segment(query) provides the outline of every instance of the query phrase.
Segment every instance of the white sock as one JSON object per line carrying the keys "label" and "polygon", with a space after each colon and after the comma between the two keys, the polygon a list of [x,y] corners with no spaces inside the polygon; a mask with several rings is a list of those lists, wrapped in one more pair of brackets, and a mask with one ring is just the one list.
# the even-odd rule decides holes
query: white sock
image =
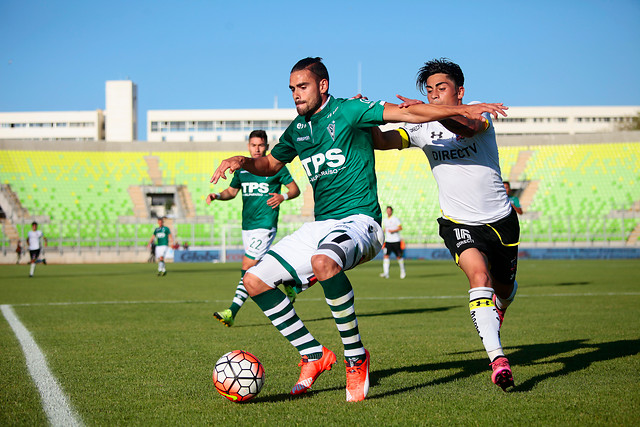
{"label": "white sock", "polygon": [[164,261],[159,261],[158,266],[158,271],[165,271],[165,265]]}
{"label": "white sock", "polygon": [[390,259],[388,258],[383,258],[383,271],[384,275],[388,276],[389,275],[390,265]]}
{"label": "white sock", "polygon": [[35,269],[36,265],[35,263],[31,263],[30,266],[30,276],[33,276],[34,274]]}
{"label": "white sock", "polygon": [[400,268],[401,274],[404,274],[405,272],[404,260],[405,259],[401,258],[397,260]]}
{"label": "white sock", "polygon": [[469,289],[470,302],[469,305],[471,318],[481,339],[489,358],[493,361],[497,357],[504,356],[499,335],[499,318],[492,300],[493,292],[493,288],[483,287]]}
{"label": "white sock", "polygon": [[507,308],[513,301],[515,298],[517,292],[518,286],[517,281],[514,281],[514,286],[512,291],[510,295],[507,299],[504,299],[500,298],[496,293],[496,305],[499,309],[503,310]]}

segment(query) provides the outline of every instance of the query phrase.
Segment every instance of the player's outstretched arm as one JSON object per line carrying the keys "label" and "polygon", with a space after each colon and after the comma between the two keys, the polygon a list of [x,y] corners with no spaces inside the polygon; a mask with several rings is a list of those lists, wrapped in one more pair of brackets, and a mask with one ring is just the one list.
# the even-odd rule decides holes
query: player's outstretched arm
{"label": "player's outstretched arm", "polygon": [[[465,137],[471,137],[478,133],[485,131],[488,127],[489,123],[483,118],[480,120],[475,120],[462,116],[457,116],[439,120],[442,125],[450,131],[458,135],[461,135]],[[399,95],[395,95],[403,102],[399,106],[399,108],[406,108],[412,105],[423,104],[425,103],[423,101],[409,98]]]}
{"label": "player's outstretched arm", "polygon": [[244,169],[255,175],[264,176],[273,176],[285,165],[276,159],[270,154],[266,156],[257,158],[252,158],[241,156],[236,156],[223,160],[214,173],[210,181],[212,183],[216,184],[220,178],[227,179],[226,174],[227,171],[233,173],[239,169]]}
{"label": "player's outstretched arm", "polygon": [[[373,127],[371,131],[375,149],[380,150],[401,149],[407,147],[403,147],[403,139],[402,135],[399,130],[382,131],[377,127]],[[406,145],[408,148],[408,140]]]}
{"label": "player's outstretched arm", "polygon": [[421,123],[440,120],[447,118],[461,115],[473,120],[482,120],[482,113],[490,113],[496,118],[499,114],[505,116],[508,108],[501,103],[484,103],[469,105],[459,105],[453,106],[447,105],[425,104],[416,104],[407,106],[402,108],[398,105],[389,103],[385,103],[383,115],[383,120],[387,122],[398,122]]}
{"label": "player's outstretched arm", "polygon": [[223,201],[228,200],[235,198],[239,191],[239,189],[233,187],[229,187],[220,193],[211,193],[207,196],[206,201],[207,205],[210,205],[213,200],[219,200]]}
{"label": "player's outstretched arm", "polygon": [[484,132],[489,126],[489,122],[484,117],[480,120],[475,120],[467,118],[463,116],[456,116],[449,118],[440,120],[439,122],[450,131],[458,135],[469,138],[481,132]]}

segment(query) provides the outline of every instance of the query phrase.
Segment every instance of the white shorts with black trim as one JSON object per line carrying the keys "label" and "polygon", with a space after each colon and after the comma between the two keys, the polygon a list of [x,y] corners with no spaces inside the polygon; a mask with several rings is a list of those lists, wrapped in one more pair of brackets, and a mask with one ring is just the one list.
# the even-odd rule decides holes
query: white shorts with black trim
{"label": "white shorts with black trim", "polygon": [[311,256],[320,254],[328,256],[333,260],[345,271],[374,258],[381,249],[384,239],[381,226],[372,218],[366,215],[358,214],[338,220],[326,220],[307,223],[291,235],[285,237],[272,248],[257,265],[247,271],[258,277],[269,286],[273,288],[285,282],[295,282],[297,288],[305,290],[314,276],[311,264]]}
{"label": "white shorts with black trim", "polygon": [[254,260],[261,260],[270,248],[275,238],[277,231],[275,227],[271,229],[242,230],[242,236],[245,253],[245,256]]}

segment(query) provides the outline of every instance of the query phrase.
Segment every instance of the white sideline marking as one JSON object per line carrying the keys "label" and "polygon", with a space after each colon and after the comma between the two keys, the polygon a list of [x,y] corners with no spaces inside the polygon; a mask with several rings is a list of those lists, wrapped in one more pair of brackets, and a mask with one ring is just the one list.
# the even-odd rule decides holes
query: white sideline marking
{"label": "white sideline marking", "polygon": [[[20,303],[12,304],[12,306],[62,306],[85,305],[115,305],[120,304],[124,305],[133,304],[192,304],[229,303],[228,299],[222,300],[162,300],[154,301],[148,300],[130,301],[126,300],[120,301],[90,301],[68,302],[30,303]],[[639,296],[640,292],[591,292],[586,293],[561,293],[530,295],[518,293],[517,298],[536,298],[559,297],[579,297],[602,296]],[[468,295],[462,294],[458,295],[422,296],[379,297],[360,297],[356,296],[356,300],[409,300],[432,299],[469,299]],[[296,301],[303,302],[308,302],[325,301],[325,298],[305,298]]]}
{"label": "white sideline marking", "polygon": [[56,426],[82,426],[81,420],[72,408],[54,376],[49,369],[44,355],[34,340],[31,334],[20,321],[10,305],[0,305],[1,310],[22,346],[29,372],[35,383],[41,396],[43,407],[51,425]]}

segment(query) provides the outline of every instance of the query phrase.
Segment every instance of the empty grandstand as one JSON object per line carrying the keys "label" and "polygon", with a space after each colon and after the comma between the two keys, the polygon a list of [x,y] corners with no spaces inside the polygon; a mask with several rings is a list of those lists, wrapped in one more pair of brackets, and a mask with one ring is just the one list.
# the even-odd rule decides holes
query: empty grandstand
{"label": "empty grandstand", "polygon": [[[154,143],[140,144],[71,143],[0,142],[0,205],[2,209],[2,250],[10,253],[18,238],[23,238],[31,221],[36,218],[48,238],[50,249],[61,253],[88,250],[114,251],[129,248],[143,251],[157,216],[168,215],[177,240],[192,247],[215,247],[240,245],[241,202],[235,201],[208,207],[204,200],[209,192],[222,189],[227,183],[213,187],[209,182],[213,170],[222,159],[245,151],[244,145],[237,150],[215,151],[210,144],[199,144],[197,149],[179,144]],[[504,179],[509,179],[519,195],[525,214],[521,217],[522,245],[639,246],[640,229],[640,132],[626,132],[594,135],[545,138],[533,137],[499,138],[501,165]],[[376,153],[381,205],[392,205],[403,222],[405,240],[412,246],[441,245],[435,220],[439,215],[437,188],[422,152],[416,149]],[[303,169],[296,159],[289,169],[297,182],[302,183],[303,196],[282,206],[279,239],[311,217],[313,202]]]}

